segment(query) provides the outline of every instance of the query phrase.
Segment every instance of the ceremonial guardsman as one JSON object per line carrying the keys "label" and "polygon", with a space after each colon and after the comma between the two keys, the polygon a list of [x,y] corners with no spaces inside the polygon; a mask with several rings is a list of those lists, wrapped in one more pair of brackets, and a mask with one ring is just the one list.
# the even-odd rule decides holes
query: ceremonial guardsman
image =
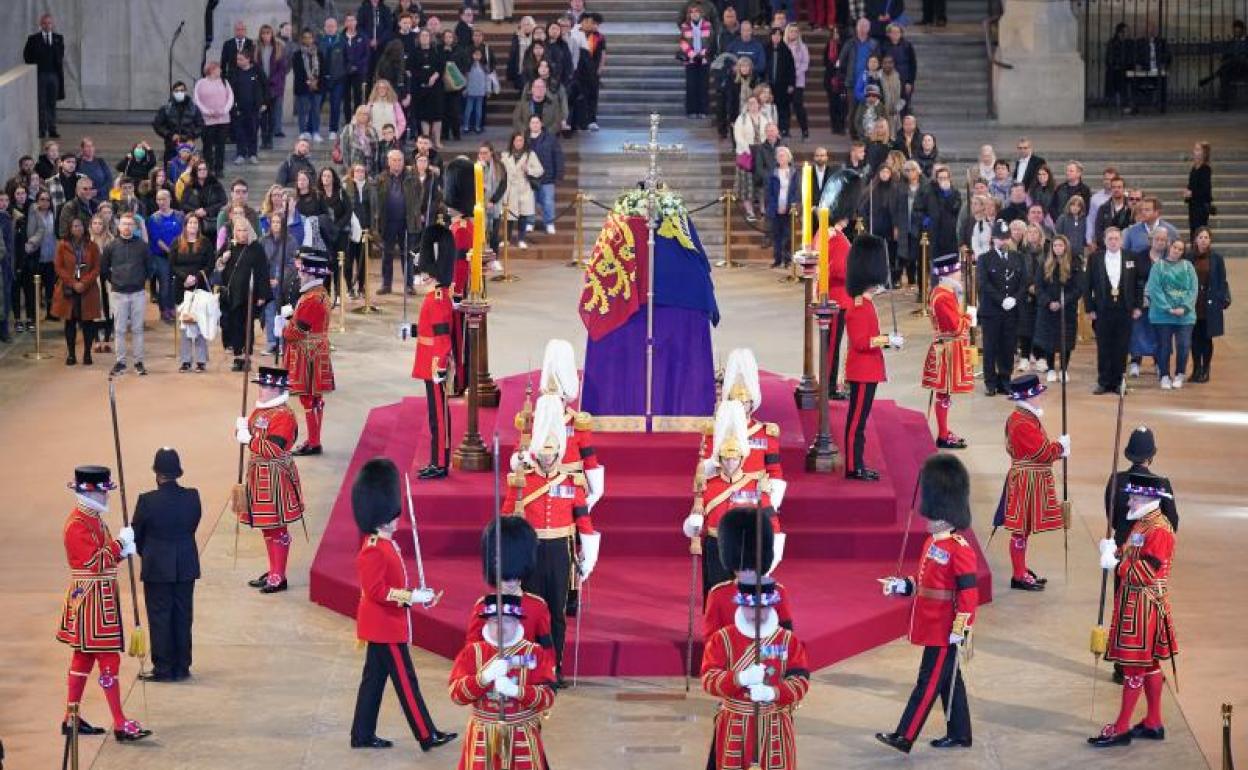
{"label": "ceremonial guardsman", "polygon": [[236,440],[249,448],[245,488],[235,493],[235,511],[241,523],[262,531],[269,562],[268,570],[247,584],[265,594],[287,591],[286,569],[291,541],[288,526],[302,520],[304,507],[299,474],[290,450],[298,436],[297,419],[288,405],[288,375],[285,369],[262,366],[253,381],[259,386],[258,400],[248,419],[239,417],[236,426]]}
{"label": "ceremonial guardsman", "polygon": [[[744,562],[737,558],[741,546],[731,539],[718,538],[718,552],[704,552],[704,558],[718,560],[720,564],[732,577],[712,587],[704,597],[703,638],[708,640],[719,630],[732,624],[738,607],[737,594],[742,590],[751,590],[759,578],[751,560]],[[790,630],[794,628],[790,605],[785,587],[768,573],[761,577],[769,592],[775,593],[776,602],[772,607],[777,613],[779,626]],[[727,522],[733,523],[728,532],[744,529],[752,534],[756,523],[755,508],[733,508],[721,519],[720,528]],[[772,565],[777,563],[774,546],[776,534],[771,526],[763,524],[762,563]],[[741,518],[748,517],[749,524]]]}
{"label": "ceremonial guardsman", "polygon": [[[783,553],[784,534],[778,534],[779,523],[768,493],[769,481],[764,469],[747,474],[742,468],[751,451],[748,442],[744,407],[737,401],[724,401],[717,410],[712,455],[716,468],[715,474],[699,481],[699,487],[695,491],[692,510],[683,523],[682,529],[687,538],[702,537],[701,552],[709,557],[702,560],[702,592],[704,600],[711,588],[730,579],[733,573],[718,559],[718,527],[721,520],[730,509],[739,507],[762,508],[767,522],[776,531],[774,551],[777,556]],[[776,565],[769,561],[769,571]]]}
{"label": "ceremonial guardsman", "polygon": [[[73,649],[68,676],[67,711],[61,726],[62,735],[70,735],[69,707],[79,706],[91,671],[98,665],[100,684],[112,715],[114,736],[118,742],[139,741],[152,733],[124,715],[119,687],[120,653],[124,646],[116,565],[125,557],[136,553],[134,533],[130,527],[123,528],[115,540],[102,517],[108,510],[108,492],[116,488],[108,468],[100,466],[81,466],[75,469],[75,479],[67,485],[75,493],[76,503],[65,524],[63,539],[72,578],[65,596],[56,638]],[[79,735],[101,735],[105,729],[93,726],[79,717],[78,728]]]}
{"label": "ceremonial guardsman", "polygon": [[865,233],[855,239],[849,256],[846,289],[851,298],[846,314],[845,325],[848,334],[846,376],[850,389],[844,444],[846,478],[876,482],[880,473],[865,466],[866,428],[878,384],[886,380],[883,348],[901,348],[904,339],[898,334],[882,334],[872,296],[885,286],[890,277],[884,240]]}
{"label": "ceremonial guardsman", "polygon": [[[450,229],[456,253],[452,279],[452,296],[456,307],[466,296],[469,290],[471,267],[469,256],[473,243],[474,225],[470,217],[475,202],[475,190],[470,186],[466,188],[458,187],[451,191],[456,197],[446,198],[450,220]],[[454,361],[454,393],[463,394],[468,386],[468,370],[466,354],[468,341],[463,314],[457,311],[453,315],[452,335]],[[464,177],[463,158],[453,160],[447,170],[457,181]],[[472,184],[473,169],[469,164],[466,174],[467,181]]]}
{"label": "ceremonial guardsman", "polygon": [[[1120,549],[1112,538],[1100,541],[1101,568],[1115,570],[1121,582],[1116,594],[1105,659],[1122,664],[1124,677],[1121,708],[1116,722],[1105,725],[1099,735],[1087,739],[1090,744],[1100,747],[1130,744],[1133,739],[1164,740],[1165,732],[1162,720],[1161,699],[1165,676],[1158,661],[1173,659],[1178,652],[1168,590],[1176,539],[1173,527],[1162,510],[1161,503],[1169,494],[1159,478],[1147,473],[1131,473],[1125,487],[1129,508],[1128,518],[1134,523],[1125,543]],[[1147,713],[1143,721],[1133,726],[1131,721],[1142,691],[1146,699]]]}
{"label": "ceremonial guardsman", "polygon": [[924,648],[918,679],[895,732],[875,734],[878,741],[909,754],[938,696],[946,708],[947,734],[930,742],[936,748],[971,747],[972,733],[965,686],[958,664],[959,651],[970,637],[978,603],[977,573],[978,561],[975,549],[960,531],[970,531],[969,476],[963,464],[952,455],[930,455],[920,472],[920,514],[928,520],[929,530],[916,576],[881,578],[884,595],[914,597],[909,634],[910,642]]}
{"label": "ceremonial guardsman", "polygon": [[[574,351],[570,342],[560,339],[550,339],[544,351],[540,378],[542,395],[553,395],[560,398],[564,407],[563,423],[566,436],[566,447],[559,468],[569,473],[583,475],[586,483],[588,507],[592,510],[605,492],[605,467],[600,463],[594,444],[592,430],[592,414],[574,409],[573,405],[579,394],[579,378]],[[531,424],[525,420],[525,414],[516,417],[516,428],[521,431],[521,445],[531,432]],[[513,471],[523,462],[533,465],[532,459],[522,450],[512,457]]]}
{"label": "ceremonial guardsman", "polygon": [[[549,607],[557,669],[557,685],[562,687],[562,667],[568,594],[576,573],[581,581],[587,580],[596,565],[602,534],[595,532],[589,511],[583,479],[560,469],[559,462],[565,451],[564,406],[558,396],[546,395],[539,398],[534,411],[533,432],[528,450],[535,463],[509,475],[507,494],[502,509],[503,514],[523,516],[535,529],[539,540],[536,567],[523,583],[524,589],[542,597]],[[579,556],[575,557],[579,540]]]}
{"label": "ceremonial guardsman", "polygon": [[855,170],[842,169],[832,173],[832,179],[826,179],[818,206],[828,208],[830,233],[828,239],[829,267],[828,298],[837,305],[837,312],[832,316],[829,338],[830,349],[828,373],[829,395],[832,400],[845,400],[849,395],[838,386],[841,361],[841,347],[845,332],[846,311],[852,300],[846,289],[847,270],[851,244],[844,232],[854,214],[860,198],[861,178]]}
{"label": "ceremonial guardsman", "polygon": [[[786,484],[781,463],[780,430],[776,423],[761,421],[753,417],[763,402],[757,362],[752,350],[745,348],[731,350],[725,366],[721,402],[736,401],[743,405],[747,421],[747,435],[750,452],[746,455],[743,470],[750,474],[765,472],[770,482],[770,494],[773,507],[778,510],[783,500]],[[704,434],[699,456],[702,461],[697,474],[712,475],[717,471],[710,461],[713,449],[714,423],[710,423]]]}
{"label": "ceremonial guardsman", "polygon": [[[744,770],[751,767],[784,768],[791,770],[797,767],[796,736],[791,713],[809,690],[809,672],[805,648],[792,631],[780,626],[775,606],[780,600],[772,582],[739,587],[733,621],[705,640],[700,679],[706,692],[721,701],[714,719],[714,739],[708,766],[720,770]],[[756,556],[757,509],[738,509],[721,523],[721,546],[730,552],[730,563],[741,566],[752,565],[757,571]],[[755,707],[761,724],[755,722]]]}
{"label": "ceremonial guardsman", "polygon": [[409,651],[413,641],[411,608],[415,605],[426,605],[434,600],[434,590],[412,586],[401,552],[393,537],[401,510],[398,469],[386,458],[374,458],[363,465],[350,489],[353,514],[363,539],[356,561],[360,593],[357,612],[357,639],[367,643],[365,662],[358,692],[350,738],[351,748],[390,748],[394,743],[375,735],[381,698],[387,680],[392,682],[409,725],[423,752],[454,740],[457,734],[440,732],[435,726],[422,697]]}
{"label": "ceremonial guardsman", "polygon": [[948,415],[954,394],[973,392],[974,381],[972,356],[969,344],[969,330],[975,323],[972,309],[963,309],[964,293],[961,277],[960,254],[952,253],[939,256],[931,260],[931,274],[937,281],[928,298],[934,337],[926,356],[922,376],[922,387],[933,391],[934,408],[937,426],[936,447],[944,449],[961,449],[967,446],[966,440],[949,430]]}
{"label": "ceremonial guardsman", "polygon": [[[537,557],[538,538],[533,526],[521,516],[504,516],[498,525],[502,535],[501,557],[502,591],[504,595],[519,597],[522,613],[521,623],[525,638],[546,649],[553,649],[550,609],[544,599],[537,595],[523,590],[522,584],[534,569]],[[495,548],[495,523],[489,523],[482,533],[482,556],[485,583],[492,588],[496,587]],[[485,624],[482,613],[487,596],[477,602],[472,609],[466,634],[466,644],[482,640],[482,630]]]}
{"label": "ceremonial guardsman", "polygon": [[446,385],[452,362],[452,328],[454,312],[451,290],[456,254],[453,238],[445,223],[445,212],[439,212],[436,219],[425,227],[416,271],[431,277],[435,285],[424,297],[414,332],[417,342],[412,377],[424,381],[430,437],[430,462],[417,473],[421,479],[439,479],[448,476],[451,453],[450,417]]}
{"label": "ceremonial guardsman", "polygon": [[555,662],[552,652],[526,638],[524,628],[525,614],[520,596],[503,594],[501,608],[498,594],[488,594],[478,599],[479,617],[483,624],[482,639],[468,642],[454,660],[449,683],[450,698],[457,704],[472,707],[458,770],[548,770],[540,726],[543,716],[554,704]]}
{"label": "ceremonial guardsman", "polygon": [[323,394],[335,390],[335,384],[330,352],[329,331],[333,301],[324,285],[324,279],[332,274],[330,259],[323,250],[303,246],[295,263],[301,280],[300,296],[296,305],[283,307],[276,325],[285,343],[285,365],[289,375],[290,394],[298,396],[304,410],[307,427],[307,440],[291,453],[297,456],[322,454],[321,435],[325,405]]}
{"label": "ceremonial guardsman", "polygon": [[1011,380],[1009,398],[1015,402],[1015,408],[1008,418],[1005,428],[1006,445],[1011,461],[998,513],[1001,522],[1011,534],[1010,552],[1013,569],[1011,589],[1042,592],[1048,580],[1039,577],[1027,567],[1026,554],[1030,534],[1063,529],[1064,525],[1062,507],[1057,496],[1052,464],[1070,454],[1070,436],[1061,434],[1056,442],[1050,441],[1041,421],[1043,410],[1039,404],[1046,387],[1035,374],[1024,374]]}

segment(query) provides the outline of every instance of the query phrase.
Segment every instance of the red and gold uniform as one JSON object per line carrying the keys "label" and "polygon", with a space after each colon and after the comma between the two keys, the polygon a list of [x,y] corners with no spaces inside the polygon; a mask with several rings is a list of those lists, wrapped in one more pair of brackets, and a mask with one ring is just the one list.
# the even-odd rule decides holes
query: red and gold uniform
{"label": "red and gold uniform", "polygon": [[850,386],[849,406],[846,421],[844,445],[846,474],[865,469],[864,456],[866,441],[865,431],[878,384],[887,379],[881,339],[887,339],[882,336],[875,306],[869,294],[862,294],[853,299],[845,312],[845,324],[848,336],[845,376]]}
{"label": "red and gold uniform", "polygon": [[974,386],[972,354],[969,345],[970,316],[964,311],[956,292],[948,286],[939,283],[929,294],[930,314],[934,337],[926,355],[922,377],[922,387],[934,391],[934,402],[938,431],[938,440],[957,443],[962,441],[948,430],[948,414],[953,394],[972,392]]}
{"label": "red and gold uniform", "polygon": [[329,330],[332,308],[332,299],[323,285],[318,282],[302,293],[282,334],[285,344],[285,366],[288,371],[290,394],[298,396],[304,409],[308,430],[306,448],[320,449],[324,409],[323,393],[333,391],[335,383],[330,353]]}
{"label": "red and gold uniform", "polygon": [[[705,596],[703,619],[703,639],[709,639],[720,630],[732,624],[738,605],[735,600],[739,589],[738,584],[733,578],[713,586]],[[780,627],[793,630],[793,620],[786,590],[782,584],[774,582],[775,592],[778,598],[777,603],[772,608],[776,611]]]}
{"label": "red and gold uniform", "polygon": [[829,300],[837,304],[838,310],[832,317],[829,338],[831,349],[829,359],[829,395],[837,395],[841,360],[841,345],[845,332],[846,312],[852,302],[851,298],[846,289],[847,266],[851,243],[840,229],[834,227],[829,239],[829,273],[828,292]]}
{"label": "red and gold uniform", "polygon": [[[746,455],[742,469],[747,474],[764,473],[770,479],[776,480],[784,478],[781,462],[780,437],[780,429],[776,423],[760,421],[750,416],[747,421],[747,433],[750,452]],[[699,459],[703,461],[710,459],[713,448],[713,423],[708,423],[699,450]]]}
{"label": "red and gold uniform", "polygon": [[796,740],[792,712],[809,690],[809,672],[805,648],[792,631],[778,626],[762,635],[761,662],[766,671],[763,683],[775,689],[775,701],[759,705],[763,742],[759,748],[753,713],[755,704],[750,700],[749,689],[738,684],[737,673],[756,661],[753,633],[745,634],[735,621],[707,639],[702,660],[701,678],[705,692],[720,699],[720,707],[715,716],[713,756],[715,770],[741,770],[758,765],[774,770],[794,770],[797,766]]}
{"label": "red and gold uniform", "polygon": [[416,328],[417,344],[412,377],[424,381],[431,442],[430,465],[446,469],[450,462],[450,415],[446,392],[446,380],[451,362],[454,313],[450,287],[438,286],[424,296]]}
{"label": "red and gold uniform", "polygon": [[[709,557],[702,559],[703,594],[704,600],[713,586],[733,578],[733,572],[724,567],[719,557],[718,530],[720,521],[729,510],[739,507],[762,508],[763,516],[770,521],[773,532],[780,532],[779,521],[770,499],[766,472],[761,470],[751,473],[738,471],[734,477],[728,478],[721,472],[702,482],[702,490],[695,495],[693,513],[704,515],[704,523],[701,529],[702,539],[702,553]],[[755,455],[752,451],[745,461]]]}
{"label": "red and gold uniform", "polygon": [[499,720],[499,699],[491,684],[481,682],[481,671],[500,656],[498,646],[482,640],[468,642],[454,660],[449,685],[450,698],[457,704],[472,707],[458,770],[546,770],[547,764],[541,734],[541,719],[554,703],[555,662],[552,652],[523,637],[503,649],[502,658],[508,662],[507,675],[520,687],[518,697],[503,699],[503,720]]}
{"label": "red and gold uniform", "polygon": [[[522,626],[524,639],[548,649],[553,647],[550,610],[545,600],[533,593],[523,592],[520,597],[523,616]],[[480,614],[485,604],[484,599],[478,599],[472,609],[466,633],[466,644],[483,640],[482,631],[487,621]]]}
{"label": "red and gold uniform", "polygon": [[247,428],[250,435],[247,471],[245,480],[246,504],[237,514],[240,522],[250,527],[262,530],[269,562],[269,570],[262,578],[271,587],[284,585],[291,539],[287,526],[302,520],[304,509],[300,478],[291,450],[297,438],[298,432],[296,417],[283,396],[274,403],[259,403],[248,418]]}
{"label": "red and gold uniform", "polygon": [[1052,464],[1061,458],[1063,449],[1060,443],[1049,440],[1038,414],[1019,405],[1009,416],[1005,427],[1006,447],[1011,459],[1002,500],[1003,526],[1012,533],[1010,548],[1014,580],[1029,583],[1038,582],[1026,566],[1027,539],[1033,533],[1060,530],[1064,525],[1061,504],[1057,496]]}
{"label": "red and gold uniform", "polygon": [[357,555],[356,566],[361,595],[357,606],[357,638],[368,644],[351,733],[353,743],[367,741],[375,736],[379,705],[387,680],[392,682],[411,731],[422,745],[428,745],[438,733],[421,694],[409,651],[413,639],[411,610],[413,591],[403,558],[396,542],[388,536],[375,534],[366,536]]}

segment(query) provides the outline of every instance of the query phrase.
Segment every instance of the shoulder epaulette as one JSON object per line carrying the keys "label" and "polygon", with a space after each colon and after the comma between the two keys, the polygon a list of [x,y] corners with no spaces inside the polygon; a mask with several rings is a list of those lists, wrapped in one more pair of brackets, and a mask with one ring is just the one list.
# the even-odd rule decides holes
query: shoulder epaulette
{"label": "shoulder epaulette", "polygon": [[374,547],[378,544],[380,537],[376,534],[371,534],[366,540],[366,545],[369,547]]}
{"label": "shoulder epaulette", "polygon": [[713,436],[714,432],[714,422],[710,418],[702,422],[700,430],[704,436]]}
{"label": "shoulder epaulette", "polygon": [[953,539],[962,546],[966,547],[970,546],[969,542],[966,538],[959,534],[952,534],[952,539]]}
{"label": "shoulder epaulette", "polygon": [[525,591],[523,596],[525,596],[540,603],[540,604],[544,606],[548,606],[548,604],[544,598],[537,594],[530,592]]}
{"label": "shoulder epaulette", "polygon": [[579,411],[574,414],[574,426],[576,430],[590,430],[592,427],[592,416],[589,412]]}
{"label": "shoulder epaulette", "polygon": [[780,430],[778,424],[773,422],[767,422],[763,425],[767,436],[772,437],[778,437],[780,434]]}

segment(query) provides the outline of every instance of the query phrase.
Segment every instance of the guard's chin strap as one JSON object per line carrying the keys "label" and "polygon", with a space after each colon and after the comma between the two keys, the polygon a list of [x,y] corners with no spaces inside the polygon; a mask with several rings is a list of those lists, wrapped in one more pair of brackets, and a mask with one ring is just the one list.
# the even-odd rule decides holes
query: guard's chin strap
{"label": "guard's chin strap", "polygon": [[95,500],[81,494],[75,494],[77,504],[81,507],[93,512],[101,515],[107,513],[109,509],[107,503],[102,504]]}

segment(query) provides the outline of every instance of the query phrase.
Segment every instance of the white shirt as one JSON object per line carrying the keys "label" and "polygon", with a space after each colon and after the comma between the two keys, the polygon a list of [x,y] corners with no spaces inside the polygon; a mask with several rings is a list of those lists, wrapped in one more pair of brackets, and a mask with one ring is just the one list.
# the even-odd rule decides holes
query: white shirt
{"label": "white shirt", "polygon": [[972,251],[978,257],[991,249],[991,223],[987,220],[978,220],[972,232],[971,243]]}
{"label": "white shirt", "polygon": [[778,194],[778,208],[782,210],[786,209],[789,203],[789,192],[794,174],[791,167],[788,173],[776,173],[780,183]]}
{"label": "white shirt", "polygon": [[1118,292],[1122,274],[1122,256],[1121,251],[1117,252],[1111,252],[1107,251],[1104,258],[1105,268],[1111,287],[1114,292]]}

